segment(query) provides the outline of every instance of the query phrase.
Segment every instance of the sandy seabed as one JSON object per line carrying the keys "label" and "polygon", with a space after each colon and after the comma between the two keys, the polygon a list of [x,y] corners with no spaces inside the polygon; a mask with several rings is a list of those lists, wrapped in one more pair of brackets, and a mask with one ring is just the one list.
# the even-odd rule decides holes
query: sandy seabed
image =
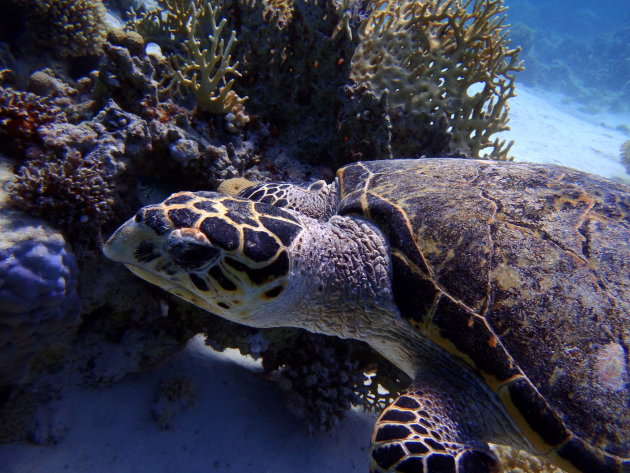
{"label": "sandy seabed", "polygon": [[[128,378],[110,387],[98,389],[68,387],[60,400],[53,402],[50,417],[54,428],[63,433],[58,444],[45,446],[16,443],[0,446],[0,473],[202,473],[221,472],[284,473],[332,473],[367,472],[369,438],[376,415],[352,410],[333,432],[309,437],[303,423],[289,412],[280,386],[262,378],[257,364],[232,353],[219,354],[204,346],[202,337],[195,337],[184,351],[157,369]],[[629,116],[588,116],[575,111],[555,98],[520,86],[517,97],[511,99],[511,130],[502,134],[502,139],[516,140],[511,152],[518,161],[543,162],[569,166],[608,177],[630,179],[619,159],[619,149],[628,136],[615,127],[620,124],[630,125]],[[165,430],[159,428],[151,413],[158,387],[163,380],[176,375],[189,378],[198,389],[195,403],[174,417],[172,427]]]}

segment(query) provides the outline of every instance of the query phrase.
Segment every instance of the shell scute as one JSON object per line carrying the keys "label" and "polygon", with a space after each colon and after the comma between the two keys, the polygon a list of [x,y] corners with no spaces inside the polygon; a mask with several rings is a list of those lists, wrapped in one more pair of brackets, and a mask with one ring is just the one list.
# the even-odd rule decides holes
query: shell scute
{"label": "shell scute", "polygon": [[436,306],[432,320],[432,328],[437,332],[431,338],[450,352],[459,353],[469,358],[469,364],[478,370],[488,384],[498,385],[511,379],[520,374],[520,372],[513,359],[498,340],[483,318],[447,296],[443,295]]}
{"label": "shell scute", "polygon": [[[421,330],[425,330],[425,328],[430,321],[430,315],[433,311],[432,308],[439,297],[440,293],[431,279],[416,268],[400,250],[394,249],[391,254],[392,262],[392,272],[398,276],[392,287],[393,296],[402,317],[410,321]],[[412,293],[419,294],[419,297],[408,297]]]}
{"label": "shell scute", "polygon": [[543,399],[532,384],[526,378],[520,377],[511,381],[505,388],[509,394],[510,399],[512,404],[523,418],[526,423],[533,431],[537,432],[546,445],[551,446],[556,446],[566,441],[570,435],[563,421]]}

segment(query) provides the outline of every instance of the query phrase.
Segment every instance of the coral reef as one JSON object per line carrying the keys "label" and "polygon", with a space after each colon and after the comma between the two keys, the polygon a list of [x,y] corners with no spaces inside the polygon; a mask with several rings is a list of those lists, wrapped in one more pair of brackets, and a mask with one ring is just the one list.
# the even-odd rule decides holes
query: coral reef
{"label": "coral reef", "polygon": [[388,90],[388,105],[391,111],[402,107],[406,112],[426,116],[429,123],[443,120],[443,129],[453,136],[446,153],[450,155],[506,159],[510,145],[497,139],[491,141],[491,135],[507,128],[507,100],[514,95],[514,76],[521,68],[518,58],[519,48],[510,49],[506,39],[505,8],[499,0],[475,1],[405,1],[379,0],[360,32],[361,40],[353,56],[351,77],[358,83],[366,83],[379,98],[384,90]]}
{"label": "coral reef", "polygon": [[[158,9],[132,13],[125,30],[111,29],[105,38],[103,6],[99,0],[35,0],[29,9],[19,0],[0,0],[0,5],[15,5],[25,27],[24,48],[9,44],[18,58],[0,62],[7,69],[0,72],[0,146],[13,157],[14,182],[8,187],[13,210],[1,213],[14,223],[20,211],[30,214],[28,226],[41,229],[38,235],[7,233],[0,272],[15,283],[0,288],[0,296],[23,303],[25,283],[52,304],[49,320],[38,307],[22,307],[33,327],[46,327],[41,338],[23,339],[38,350],[25,349],[7,383],[26,382],[0,399],[0,409],[21,409],[19,431],[45,441],[57,435],[39,427],[31,404],[43,399],[26,395],[29,388],[44,390],[51,371],[79,374],[80,382],[93,386],[115,382],[127,374],[154,366],[182,348],[196,333],[206,333],[208,344],[219,350],[231,347],[261,359],[267,375],[285,388],[289,406],[314,432],[333,428],[351,404],[380,409],[407,383],[405,376],[363,344],[291,330],[253,330],[225,322],[152,287],[102,257],[98,250],[103,238],[140,205],[160,200],[171,191],[220,189],[234,193],[253,182],[276,180],[298,182],[334,178],[334,169],[351,161],[444,153],[503,158],[507,147],[489,137],[507,123],[505,101],[512,95],[516,56],[504,40],[501,1],[482,1],[466,16],[451,2],[378,3],[378,9],[362,0],[259,0],[209,1],[157,0]],[[446,78],[436,73],[406,77],[406,93],[392,86],[406,66],[392,48],[395,41],[411,41],[417,48],[425,37],[432,37],[436,48],[464,78],[440,95],[424,93],[445,86]],[[176,377],[163,383],[152,412],[160,426],[170,428],[181,410],[194,401],[194,386]],[[27,53],[39,55],[52,66],[46,69],[18,66]],[[430,26],[420,18],[410,19],[408,12],[442,13]],[[382,51],[388,51],[397,67],[379,67]],[[57,342],[78,329],[65,354]],[[459,107],[468,108],[471,129],[463,127]],[[484,82],[483,91],[468,97],[468,84]],[[14,336],[0,319],[0,337]],[[477,38],[484,34],[489,38],[485,48]],[[492,74],[480,75],[482,67],[492,68]],[[382,23],[390,14],[391,32]],[[98,65],[83,57],[100,56]],[[1,338],[0,359],[6,353]]]}
{"label": "coral reef", "polygon": [[[100,47],[106,37],[106,10],[101,0],[0,0],[0,7],[3,12],[3,18],[0,22],[0,40],[8,43],[12,52],[28,58],[29,63],[40,64],[58,60],[71,62],[79,57],[85,63],[86,58],[101,55]],[[81,62],[74,62],[74,66],[82,68]]]}
{"label": "coral reef", "polygon": [[0,339],[0,361],[1,369],[0,385],[20,382],[33,355],[47,344],[71,334],[78,325],[79,301],[76,289],[77,267],[72,253],[60,234],[42,222],[13,212],[3,211],[0,218],[3,239],[0,249],[0,272],[3,282],[0,292],[0,324],[2,328]]}
{"label": "coral reef", "polygon": [[137,156],[151,147],[146,122],[130,114],[126,114],[113,104],[91,120],[78,125],[68,124],[56,124],[40,129],[40,135],[48,153],[29,160],[18,169],[16,182],[11,186],[13,204],[32,214],[42,216],[61,228],[74,239],[92,241],[92,245],[98,243],[92,239],[99,233],[101,225],[111,217],[116,202],[115,181],[127,168],[129,159],[124,156]]}
{"label": "coral reef", "polygon": [[[348,98],[341,90],[352,82],[366,84],[379,102],[388,89],[386,113],[379,112],[377,130],[393,126],[391,148],[393,157],[408,157],[420,155],[445,155],[501,159],[507,159],[510,145],[491,136],[507,128],[507,100],[514,95],[514,78],[520,67],[517,48],[510,48],[506,37],[505,8],[501,0],[465,1],[398,2],[383,0],[367,6],[361,1],[304,0],[269,2],[255,0],[234,2],[228,7],[219,1],[207,3],[207,10],[202,14],[197,1],[185,6],[174,0],[161,0],[160,5],[167,15],[152,11],[138,16],[129,24],[148,40],[159,43],[170,62],[171,74],[166,74],[164,92],[177,91],[183,85],[194,88],[199,108],[224,114],[233,103],[228,100],[231,93],[248,94],[247,110],[270,124],[272,135],[291,154],[305,161],[337,167],[361,156],[379,157],[390,153],[386,143],[361,144],[358,149],[348,132]],[[221,80],[229,92],[219,91],[220,109],[206,102]],[[230,40],[218,39],[225,24],[232,26]],[[229,73],[236,74],[229,81],[222,76]],[[230,66],[233,54],[238,70]]]}
{"label": "coral reef", "polygon": [[387,94],[382,94],[381,99],[377,99],[374,93],[370,91],[365,84],[355,85],[342,87],[341,105],[337,119],[337,132],[336,136],[338,141],[335,146],[338,151],[337,162],[344,163],[365,160],[390,159],[392,155],[392,127],[387,108]]}
{"label": "coral reef", "polygon": [[266,353],[263,357],[263,367],[268,371],[279,370],[280,384],[288,391],[288,405],[290,410],[306,423],[309,433],[328,431],[335,426],[351,406],[361,404],[361,395],[365,395],[368,389],[364,386],[365,376],[360,370],[358,361],[352,358],[349,345],[328,343],[320,337],[307,333],[300,333],[298,343],[290,349],[282,349],[272,353]]}
{"label": "coral reef", "polygon": [[[130,50],[126,44],[135,36],[132,32],[122,32],[118,30],[113,30],[108,35],[108,40],[103,47],[107,59],[101,63],[93,90],[93,96],[99,104],[105,104],[109,99],[113,99],[119,107],[130,112],[140,115],[151,113],[156,116],[159,112],[155,109],[159,107],[158,91],[159,85],[153,78],[155,70],[150,60],[144,53],[144,41],[140,49],[134,44]],[[138,49],[133,55],[130,51]]]}
{"label": "coral reef", "polygon": [[236,348],[243,354],[262,360],[263,367],[268,376],[278,382],[285,392],[287,405],[294,414],[305,422],[307,430],[311,433],[328,431],[335,426],[351,406],[360,406],[369,410],[381,410],[408,384],[409,379],[395,367],[375,353],[370,347],[360,342],[329,337],[296,329],[268,329],[260,330],[242,326],[226,320],[194,312],[181,302],[180,314],[190,314],[186,318],[191,326],[197,325],[207,338],[205,342],[215,349],[221,351],[227,348]]}
{"label": "coral reef", "polygon": [[[67,343],[79,324],[80,303],[77,291],[77,267],[74,255],[62,235],[42,221],[5,208],[7,202],[3,202],[0,211],[0,278],[2,282],[0,287],[0,386],[23,383],[33,356],[47,346],[58,342]],[[3,174],[3,186],[6,181]]]}
{"label": "coral reef", "polygon": [[[340,107],[339,88],[349,83],[350,58],[356,46],[357,38],[340,33],[335,34],[344,21],[339,15],[336,2],[324,0],[296,0],[287,2],[273,2],[270,7],[276,21],[266,21],[267,15],[262,1],[239,4],[238,13],[243,20],[238,31],[240,41],[239,58],[242,65],[243,79],[237,84],[250,98],[247,104],[248,110],[272,124],[278,142],[292,154],[307,162],[335,166],[341,164],[335,145],[338,141],[337,134],[337,112]],[[347,16],[345,23],[350,24]]]}
{"label": "coral reef", "polygon": [[102,163],[83,160],[81,155],[59,160],[49,155],[43,155],[31,160],[20,169],[14,191],[16,195],[13,201],[14,205],[33,215],[45,217],[60,227],[72,238],[81,238],[82,234],[95,232],[105,220],[111,218],[114,201],[114,192],[103,175]]}

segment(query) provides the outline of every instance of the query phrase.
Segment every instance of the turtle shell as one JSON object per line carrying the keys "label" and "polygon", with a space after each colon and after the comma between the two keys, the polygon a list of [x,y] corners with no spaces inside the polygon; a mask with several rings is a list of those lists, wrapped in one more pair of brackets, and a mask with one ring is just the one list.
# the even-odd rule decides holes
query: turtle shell
{"label": "turtle shell", "polygon": [[360,215],[376,223],[389,239],[393,268],[393,294],[401,314],[411,325],[475,370],[498,396],[531,442],[541,452],[555,451],[562,461],[568,459],[582,471],[602,471],[593,467],[606,462],[600,451],[627,458],[630,452],[629,371],[628,367],[630,295],[630,189],[616,182],[559,166],[442,158],[361,162],[342,168],[338,174],[340,185],[340,214]]}

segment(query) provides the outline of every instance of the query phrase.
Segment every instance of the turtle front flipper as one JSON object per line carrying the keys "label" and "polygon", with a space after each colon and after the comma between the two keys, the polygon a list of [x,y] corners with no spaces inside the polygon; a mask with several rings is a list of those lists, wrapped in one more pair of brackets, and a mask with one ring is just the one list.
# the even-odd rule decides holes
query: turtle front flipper
{"label": "turtle front flipper", "polygon": [[301,184],[294,184],[270,182],[246,187],[236,195],[240,198],[261,202],[279,207],[297,211],[302,214],[321,221],[326,221],[336,213],[338,201],[337,187],[335,183],[328,185],[322,180]]}
{"label": "turtle front flipper", "polygon": [[444,393],[422,385],[416,384],[400,395],[396,401],[385,409],[377,421],[372,437],[370,473],[496,473],[500,471],[498,461],[486,443],[472,437],[458,420],[461,416],[457,409],[457,405]]}

